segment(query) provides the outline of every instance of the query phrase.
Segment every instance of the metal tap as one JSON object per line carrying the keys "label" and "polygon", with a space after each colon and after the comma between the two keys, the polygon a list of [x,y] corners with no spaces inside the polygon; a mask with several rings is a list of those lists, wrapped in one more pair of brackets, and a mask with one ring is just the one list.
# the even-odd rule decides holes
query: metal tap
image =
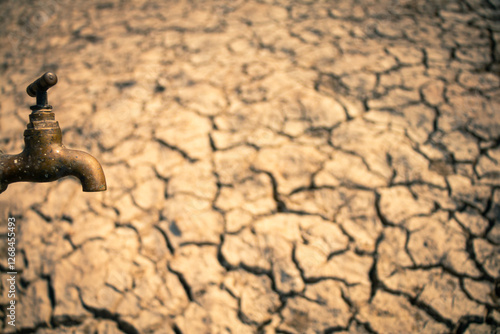
{"label": "metal tap", "polygon": [[85,192],[105,191],[107,187],[104,174],[100,163],[91,155],[82,151],[65,148],[62,144],[62,132],[52,110],[52,106],[48,105],[47,90],[59,81],[54,73],[47,72],[27,87],[28,96],[36,97],[36,105],[29,107],[33,111],[29,116],[30,122],[24,132],[25,147],[23,151],[16,155],[5,154],[0,150],[0,193],[4,192],[10,183],[21,182],[51,182],[66,176],[73,176],[79,179]]}

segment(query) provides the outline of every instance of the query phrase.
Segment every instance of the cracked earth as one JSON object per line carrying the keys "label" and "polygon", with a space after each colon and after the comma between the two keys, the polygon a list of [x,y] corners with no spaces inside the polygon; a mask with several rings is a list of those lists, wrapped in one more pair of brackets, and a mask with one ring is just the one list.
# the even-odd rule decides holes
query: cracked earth
{"label": "cracked earth", "polygon": [[[102,163],[109,189],[102,193],[82,193],[80,183],[70,178],[47,184],[13,183],[0,197],[1,270],[6,273],[7,216],[17,219],[17,333],[166,333],[497,333],[500,323],[500,6],[497,0],[425,1],[421,0],[257,1],[137,1],[1,0],[0,149],[15,155],[23,149],[23,134],[33,100],[26,95],[25,87],[47,70],[55,71],[60,81],[48,94],[62,130],[64,146],[88,151]],[[6,275],[1,274],[0,326],[5,333],[15,333],[6,323]]]}

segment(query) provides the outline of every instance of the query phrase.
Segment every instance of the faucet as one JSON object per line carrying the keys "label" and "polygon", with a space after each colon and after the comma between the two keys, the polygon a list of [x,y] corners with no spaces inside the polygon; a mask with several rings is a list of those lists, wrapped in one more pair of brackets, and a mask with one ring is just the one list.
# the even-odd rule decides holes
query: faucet
{"label": "faucet", "polygon": [[62,145],[62,132],[52,110],[52,106],[48,105],[47,90],[56,84],[58,80],[56,75],[51,72],[47,72],[27,87],[27,94],[32,97],[36,97],[36,105],[29,107],[33,111],[29,116],[30,121],[24,133],[25,146],[23,151],[16,155],[5,154],[0,150],[0,193],[4,192],[10,183],[21,182],[51,182],[66,176],[74,176],[80,180],[84,192],[103,191],[107,190],[105,177],[100,163],[91,155],[82,151],[68,149]]}

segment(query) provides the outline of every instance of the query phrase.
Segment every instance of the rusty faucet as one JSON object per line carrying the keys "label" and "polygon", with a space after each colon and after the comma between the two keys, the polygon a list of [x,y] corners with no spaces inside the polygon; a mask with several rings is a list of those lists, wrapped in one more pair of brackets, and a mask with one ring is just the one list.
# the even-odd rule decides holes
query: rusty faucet
{"label": "rusty faucet", "polygon": [[23,151],[16,155],[5,154],[0,150],[0,193],[4,192],[10,183],[21,182],[51,182],[66,176],[75,176],[80,180],[84,192],[106,191],[106,181],[101,165],[93,156],[85,152],[66,148],[62,144],[62,132],[52,110],[52,106],[48,105],[47,90],[59,81],[54,73],[47,72],[27,87],[28,96],[36,97],[36,105],[30,107],[32,112],[29,116],[30,121],[24,133],[25,147]]}

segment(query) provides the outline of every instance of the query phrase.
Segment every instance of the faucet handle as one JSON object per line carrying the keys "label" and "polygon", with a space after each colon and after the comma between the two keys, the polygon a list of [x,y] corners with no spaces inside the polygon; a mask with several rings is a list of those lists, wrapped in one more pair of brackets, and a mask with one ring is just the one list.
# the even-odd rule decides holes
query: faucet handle
{"label": "faucet handle", "polygon": [[36,97],[38,92],[43,93],[41,92],[46,92],[47,90],[53,86],[58,82],[58,78],[57,77],[54,73],[50,72],[46,72],[46,73],[29,85],[26,90],[28,95],[32,97]]}

